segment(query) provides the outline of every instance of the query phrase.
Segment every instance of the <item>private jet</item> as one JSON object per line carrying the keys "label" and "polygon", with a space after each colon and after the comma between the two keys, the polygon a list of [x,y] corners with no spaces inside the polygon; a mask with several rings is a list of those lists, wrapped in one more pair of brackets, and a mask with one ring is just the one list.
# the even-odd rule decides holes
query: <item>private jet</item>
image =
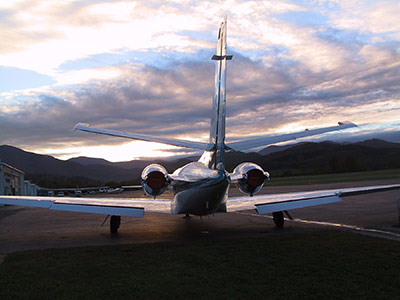
{"label": "private jet", "polygon": [[[210,136],[208,142],[199,142],[118,131],[93,127],[83,123],[78,123],[74,130],[138,140],[161,143],[181,147],[204,151],[199,160],[186,165],[169,174],[163,166],[158,164],[151,164],[144,168],[141,175],[142,186],[144,191],[150,198],[139,198],[131,199],[47,197],[1,196],[0,204],[40,207],[56,210],[110,215],[110,231],[115,234],[120,226],[121,216],[136,217],[143,217],[144,212],[151,212],[203,216],[213,214],[240,211],[254,209],[260,214],[272,213],[274,222],[277,227],[283,227],[284,221],[284,212],[294,209],[337,202],[343,197],[363,193],[367,193],[400,188],[400,184],[391,185],[306,192],[269,195],[257,195],[270,175],[257,164],[250,162],[244,162],[240,164],[230,173],[225,170],[225,151],[240,151],[322,134],[329,132],[356,127],[352,122],[340,122],[335,126],[307,130],[289,134],[265,136],[227,143],[225,141],[226,97],[226,84],[227,62],[232,59],[232,55],[227,55],[227,22],[226,17],[219,27],[216,54],[211,57],[216,62],[215,81],[215,88],[212,104],[212,112]],[[229,185],[235,182],[244,196],[228,198]],[[175,197],[171,200],[156,199],[168,189],[172,191]]]}

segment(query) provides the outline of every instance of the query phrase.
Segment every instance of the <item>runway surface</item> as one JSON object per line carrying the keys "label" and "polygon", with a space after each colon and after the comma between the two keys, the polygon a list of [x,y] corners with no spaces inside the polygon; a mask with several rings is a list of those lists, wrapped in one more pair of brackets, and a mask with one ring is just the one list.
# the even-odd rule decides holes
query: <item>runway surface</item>
{"label": "runway surface", "polygon": [[[183,242],[201,240],[214,240],[230,238],[253,237],[260,237],[276,234],[285,234],[299,232],[308,232],[341,228],[392,239],[400,240],[399,218],[397,203],[400,198],[400,190],[394,190],[385,192],[349,197],[342,202],[294,210],[290,212],[296,220],[292,221],[285,220],[285,228],[281,230],[276,230],[270,216],[259,216],[254,210],[236,213],[223,213],[201,218],[193,216],[187,220],[181,215],[146,213],[144,218],[122,218],[121,227],[117,235],[110,235],[108,222],[101,228],[105,217],[100,215],[55,211],[38,208],[29,208],[13,206],[0,207],[0,256],[13,252],[32,249],[109,245],[140,243],[149,243],[167,241]],[[262,193],[276,193],[335,188],[400,183],[396,180],[374,181],[301,186],[277,187],[264,188]],[[141,191],[119,194],[114,197],[142,196]],[[240,194],[236,189],[232,189],[230,195],[235,196]]]}

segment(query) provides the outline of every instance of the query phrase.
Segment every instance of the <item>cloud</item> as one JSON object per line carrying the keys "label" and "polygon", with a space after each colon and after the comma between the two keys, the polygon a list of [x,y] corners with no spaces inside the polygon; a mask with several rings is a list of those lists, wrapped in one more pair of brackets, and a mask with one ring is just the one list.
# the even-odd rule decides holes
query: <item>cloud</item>
{"label": "cloud", "polygon": [[[42,144],[45,139],[69,142],[77,139],[78,135],[71,132],[74,124],[80,121],[88,122],[100,126],[117,127],[121,130],[134,130],[153,134],[174,135],[187,134],[187,126],[197,124],[197,130],[203,130],[207,126],[204,121],[210,114],[213,80],[213,63],[201,64],[193,63],[177,64],[174,70],[160,69],[149,66],[140,66],[131,64],[120,66],[121,78],[111,81],[100,81],[83,85],[65,87],[45,93],[33,90],[18,92],[20,102],[12,104],[13,110],[5,111],[5,107],[9,107],[5,100],[0,120],[1,126],[4,130],[2,137],[3,142],[24,144],[31,143]],[[115,139],[103,138],[105,142],[115,143]],[[18,94],[13,94],[14,100]],[[191,131],[196,135],[196,130]],[[202,88],[208,85],[208,89]]]}
{"label": "cloud", "polygon": [[334,12],[332,15],[333,22],[337,27],[368,32],[375,34],[386,35],[387,37],[399,39],[400,35],[400,27],[398,21],[398,16],[400,12],[400,4],[396,1],[344,1],[339,4],[341,8],[340,10]]}
{"label": "cloud", "polygon": [[[146,65],[129,63],[118,67],[120,76],[116,79],[66,87],[46,93],[33,92],[20,94],[21,101],[13,111],[0,119],[8,134],[1,139],[10,143],[20,142],[42,144],[45,139],[68,143],[93,144],[93,139],[100,140],[91,136],[81,140],[82,134],[70,132],[76,122],[88,122],[95,126],[174,137],[188,137],[204,139],[208,135],[213,88],[214,64],[210,62],[187,61],[171,63],[171,68],[158,68]],[[395,105],[398,93],[396,86],[396,68],[382,68],[377,75],[377,70],[359,74],[355,78],[351,73],[346,80],[342,78],[330,80],[328,74],[323,81],[320,75],[309,72],[304,78],[298,75],[304,67],[294,64],[284,69],[278,59],[272,69],[263,65],[236,54],[233,61],[229,63],[227,120],[229,133],[233,136],[250,135],[254,132],[261,131],[269,132],[290,123],[298,123],[306,126],[329,116],[335,117],[330,125],[346,119],[356,113],[357,121],[362,120],[362,113],[369,110],[373,103],[378,107],[387,102],[381,114],[390,111],[398,111],[399,107]],[[101,137],[102,143],[118,144],[119,139]],[[297,74],[294,79],[290,74]],[[388,80],[382,80],[386,75]],[[375,115],[380,112],[375,109]]]}
{"label": "cloud", "polygon": [[[30,77],[17,90],[9,86],[8,93],[0,93],[0,137],[2,142],[26,148],[60,148],[59,153],[73,153],[62,150],[67,146],[75,150],[85,146],[121,144],[121,139],[71,132],[76,122],[86,122],[95,126],[172,137],[207,141],[213,92],[215,63],[208,59],[214,54],[217,27],[224,14],[228,13],[228,51],[235,56],[228,64],[227,93],[227,133],[231,139],[264,133],[333,125],[338,121],[349,120],[358,123],[398,120],[400,89],[398,85],[400,74],[398,25],[392,21],[399,5],[394,2],[380,1],[363,5],[358,2],[314,1],[309,3],[281,1],[228,1],[219,3],[203,1],[199,4],[149,1],[84,1],[79,6],[76,2],[32,1],[19,1],[13,6],[1,7],[0,38],[9,42],[0,49],[0,67],[7,70],[19,69]],[[30,85],[40,78],[47,79],[40,84]],[[372,18],[371,24],[366,24],[367,18]]]}
{"label": "cloud", "polygon": [[177,34],[181,30],[204,30],[204,23],[198,23],[199,17],[195,18],[175,8],[173,4],[169,3],[162,5],[145,1],[133,2],[118,1],[104,2],[87,1],[82,3],[45,1],[20,1],[14,7],[3,9],[2,14],[6,16],[0,24],[0,39],[8,42],[1,48],[0,65],[22,68],[53,76],[58,67],[68,60],[75,60],[93,55],[126,49],[140,51],[151,49],[151,51],[172,50],[183,52],[203,47],[205,43]]}

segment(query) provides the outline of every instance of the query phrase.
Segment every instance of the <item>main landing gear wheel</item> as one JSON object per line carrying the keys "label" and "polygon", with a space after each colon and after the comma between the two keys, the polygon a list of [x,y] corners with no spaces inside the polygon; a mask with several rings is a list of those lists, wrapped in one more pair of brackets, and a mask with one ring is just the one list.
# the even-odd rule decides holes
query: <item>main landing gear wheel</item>
{"label": "main landing gear wheel", "polygon": [[282,211],[278,211],[280,212],[273,212],[273,220],[275,224],[275,227],[279,229],[283,228],[284,224],[284,216]]}
{"label": "main landing gear wheel", "polygon": [[117,216],[113,215],[112,217],[111,215],[110,222],[110,229],[111,233],[117,233],[120,226],[121,221],[121,217],[119,216]]}

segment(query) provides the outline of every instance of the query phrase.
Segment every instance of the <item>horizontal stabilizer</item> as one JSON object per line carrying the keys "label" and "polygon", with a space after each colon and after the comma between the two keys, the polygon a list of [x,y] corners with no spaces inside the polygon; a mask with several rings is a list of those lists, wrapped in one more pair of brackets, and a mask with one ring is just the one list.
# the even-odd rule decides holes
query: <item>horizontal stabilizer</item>
{"label": "horizontal stabilizer", "polygon": [[131,133],[123,132],[112,130],[107,129],[95,128],[90,127],[89,124],[81,123],[75,124],[74,130],[77,130],[94,133],[106,135],[119,137],[145,141],[154,142],[176,146],[207,151],[209,151],[213,148],[213,144],[209,143],[196,142],[177,139],[166,138],[136,133]]}
{"label": "horizontal stabilizer", "polygon": [[293,140],[300,138],[321,134],[334,131],[342,130],[358,126],[350,122],[338,122],[339,125],[330,127],[308,130],[306,130],[299,132],[280,135],[270,135],[247,140],[228,143],[226,144],[228,149],[238,151],[250,149],[263,146],[266,146],[282,142]]}

